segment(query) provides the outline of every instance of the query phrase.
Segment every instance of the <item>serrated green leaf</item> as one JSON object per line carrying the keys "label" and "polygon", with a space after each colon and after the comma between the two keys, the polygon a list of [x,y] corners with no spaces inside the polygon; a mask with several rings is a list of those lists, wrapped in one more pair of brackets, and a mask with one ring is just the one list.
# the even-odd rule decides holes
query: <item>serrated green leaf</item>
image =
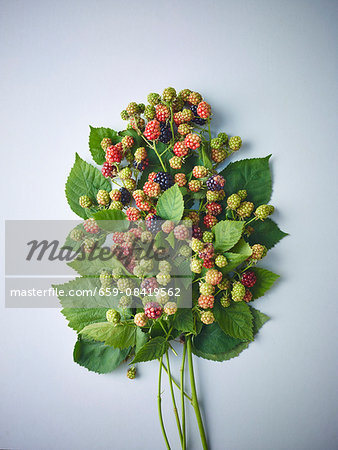
{"label": "serrated green leaf", "polygon": [[204,166],[208,169],[212,169],[212,162],[209,156],[208,151],[205,147],[204,145],[203,145],[200,150],[200,157],[203,163],[203,167]]}
{"label": "serrated green leaf", "polygon": [[65,308],[60,311],[65,316],[69,323],[68,322],[69,327],[79,332],[85,327],[90,324],[104,321],[106,318],[106,313],[109,308]]}
{"label": "serrated green leaf", "polygon": [[189,308],[179,308],[175,314],[174,319],[173,326],[178,330],[184,332],[194,332],[194,328],[192,310]]}
{"label": "serrated green leaf", "polygon": [[237,221],[225,220],[217,223],[212,229],[215,235],[215,240],[214,247],[216,251],[222,253],[232,248],[239,240],[243,232],[244,222]]}
{"label": "serrated green leaf", "polygon": [[85,219],[92,215],[92,211],[81,207],[79,204],[79,197],[83,195],[88,195],[95,202],[98,190],[103,189],[109,191],[111,186],[109,181],[105,178],[103,176],[99,170],[86,162],[76,153],[76,158],[66,183],[66,197],[70,207],[77,215]]}
{"label": "serrated green leaf", "polygon": [[173,231],[169,233],[166,239],[167,241],[174,250],[175,246],[175,237]]}
{"label": "serrated green leaf", "polygon": [[268,291],[279,277],[280,276],[268,270],[261,268],[256,267],[252,269],[249,270],[253,270],[256,276],[257,280],[254,286],[250,289],[253,295],[253,299],[256,299],[264,295],[266,291]]}
{"label": "serrated green leaf", "polygon": [[177,184],[176,184],[165,191],[160,197],[157,204],[156,209],[157,213],[162,219],[167,220],[179,221],[182,218],[184,210],[184,203],[182,194]]}
{"label": "serrated green leaf", "polygon": [[118,231],[122,232],[128,230],[129,226],[129,222],[126,219],[126,215],[123,211],[117,210],[102,210],[92,214],[95,220],[99,221],[98,226],[106,231],[110,232],[114,232]]}
{"label": "serrated green leaf", "polygon": [[224,267],[221,270],[224,275],[234,270],[252,254],[252,251],[248,243],[243,240],[245,239],[240,239],[236,245],[232,248],[230,252],[225,252],[224,255],[227,258],[228,264]]}
{"label": "serrated green leaf", "polygon": [[152,360],[156,359],[160,357],[165,353],[169,346],[167,340],[160,336],[159,336],[152,339],[142,346],[136,354],[132,362],[132,363],[143,362]]}
{"label": "serrated green leaf", "polygon": [[136,332],[136,346],[135,351],[136,353],[147,343],[149,339],[149,335],[147,333],[143,332],[141,328],[137,327]]}
{"label": "serrated green leaf", "polygon": [[103,342],[107,345],[117,348],[123,349],[134,346],[136,341],[136,327],[127,325],[122,323],[115,325],[109,322],[102,322],[98,323],[95,323],[88,325],[81,330],[80,334],[86,338],[101,342]]}
{"label": "serrated green leaf", "polygon": [[89,148],[92,155],[93,159],[97,164],[102,165],[105,161],[105,152],[101,146],[101,142],[103,138],[110,138],[114,144],[120,141],[117,131],[107,128],[102,128],[104,127],[97,128],[90,126],[89,144]]}
{"label": "serrated green leaf", "polygon": [[98,248],[88,255],[89,254],[82,255],[67,264],[74,269],[78,273],[83,276],[99,276],[102,270],[105,269],[111,271],[114,269],[118,269],[122,271],[125,275],[131,275],[128,271],[118,259],[111,253],[107,254],[106,249],[100,249]]}
{"label": "serrated green leaf", "polygon": [[74,349],[73,356],[74,362],[86,368],[90,371],[102,374],[109,373],[116,369],[123,361],[127,356],[129,352],[129,349],[122,350],[107,346],[100,342],[82,340],[82,339],[76,342]]}
{"label": "serrated green leaf", "polygon": [[268,218],[263,221],[257,221],[251,224],[254,231],[248,238],[250,245],[253,245],[257,243],[264,245],[269,249],[273,247],[283,238],[289,234],[281,231],[275,222]]}
{"label": "serrated green leaf", "polygon": [[264,158],[259,158],[247,159],[231,163],[220,173],[226,180],[226,183],[224,189],[227,197],[241,189],[246,189],[248,194],[247,200],[252,202],[257,206],[268,203],[271,197],[272,189],[271,173],[269,167],[269,160],[271,155]]}
{"label": "serrated green leaf", "polygon": [[216,319],[223,332],[231,336],[245,341],[248,340],[250,341],[253,340],[253,320],[251,312],[249,306],[245,303],[240,302],[236,303],[231,303],[229,307],[224,308],[218,303],[215,304],[214,313]]}
{"label": "serrated green leaf", "polygon": [[253,331],[254,335],[257,334],[257,333],[262,326],[269,320],[270,320],[270,317],[258,310],[249,305],[253,318]]}

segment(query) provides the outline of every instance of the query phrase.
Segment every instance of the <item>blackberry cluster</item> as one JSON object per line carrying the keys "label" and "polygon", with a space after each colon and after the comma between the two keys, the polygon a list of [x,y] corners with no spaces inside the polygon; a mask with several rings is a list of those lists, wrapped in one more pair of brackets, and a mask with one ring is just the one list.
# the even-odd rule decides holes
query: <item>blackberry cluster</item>
{"label": "blackberry cluster", "polygon": [[131,202],[131,195],[129,191],[126,188],[122,187],[118,190],[121,192],[121,198],[120,200],[121,202],[124,206]]}
{"label": "blackberry cluster", "polygon": [[170,127],[165,124],[167,123],[161,123],[160,128],[161,126],[161,133],[160,131],[159,141],[163,143],[168,143],[171,139],[172,135],[171,132]]}
{"label": "blackberry cluster", "polygon": [[190,108],[194,115],[192,122],[198,125],[204,125],[206,122],[206,120],[200,117],[197,112],[197,105],[190,105]]}
{"label": "blackberry cluster", "polygon": [[146,225],[148,230],[153,233],[157,233],[161,229],[161,225],[159,221],[161,220],[161,218],[155,214],[152,214],[146,217]]}
{"label": "blackberry cluster", "polygon": [[154,182],[158,183],[160,186],[162,191],[165,191],[174,185],[174,181],[172,175],[166,172],[158,172],[154,180]]}
{"label": "blackberry cluster", "polygon": [[207,189],[210,191],[220,191],[222,188],[221,184],[220,184],[218,179],[219,177],[219,175],[213,175],[206,181]]}
{"label": "blackberry cluster", "polygon": [[147,158],[139,162],[138,163],[135,159],[133,162],[133,165],[137,170],[142,171],[149,166],[149,159]]}

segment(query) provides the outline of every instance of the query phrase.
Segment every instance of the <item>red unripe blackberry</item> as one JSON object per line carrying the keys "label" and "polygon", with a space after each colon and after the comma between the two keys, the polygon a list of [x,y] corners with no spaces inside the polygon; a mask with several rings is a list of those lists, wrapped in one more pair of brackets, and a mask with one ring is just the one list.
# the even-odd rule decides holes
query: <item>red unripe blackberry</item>
{"label": "red unripe blackberry", "polygon": [[199,257],[202,259],[211,259],[214,255],[214,247],[212,243],[205,243],[204,245],[203,243],[203,248],[200,252],[199,250]]}
{"label": "red unripe blackberry", "polygon": [[197,113],[201,118],[206,119],[210,116],[211,112],[211,107],[207,102],[203,101],[199,103],[197,107]]}
{"label": "red unripe blackberry", "polygon": [[210,269],[212,270],[208,270],[205,276],[205,279],[207,283],[215,286],[216,285],[220,283],[222,279],[222,272],[219,271],[215,269]]}
{"label": "red unripe blackberry", "polygon": [[112,177],[113,173],[113,167],[108,161],[104,162],[102,167],[101,170],[102,175],[106,178]]}
{"label": "red unripe blackberry", "polygon": [[134,144],[134,138],[128,135],[122,138],[121,142],[124,149],[128,149],[132,147]]}
{"label": "red unripe blackberry", "polygon": [[163,310],[159,303],[155,302],[150,302],[146,304],[144,308],[144,312],[147,318],[151,319],[155,319],[159,318],[162,314]]}
{"label": "red unripe blackberry", "polygon": [[137,208],[133,207],[128,207],[126,211],[127,219],[130,221],[136,221],[140,219],[141,217],[141,213]]}
{"label": "red unripe blackberry", "polygon": [[173,232],[176,239],[181,240],[185,240],[189,238],[190,232],[189,234],[189,230],[186,226],[182,225],[179,225],[175,227]]}
{"label": "red unripe blackberry", "polygon": [[207,204],[206,207],[209,213],[210,214],[215,216],[219,215],[222,211],[222,207],[219,203],[213,202],[211,202]]}
{"label": "red unripe blackberry", "polygon": [[147,294],[151,294],[155,291],[153,290],[159,287],[159,285],[156,279],[157,278],[152,277],[151,278],[147,278],[142,281],[141,285],[141,289],[146,291]]}
{"label": "red unripe blackberry", "polygon": [[200,240],[202,239],[203,233],[200,227],[196,225],[193,225],[192,228],[192,237]]}
{"label": "red unripe blackberry", "polygon": [[198,178],[203,178],[207,176],[208,171],[206,167],[202,166],[194,166],[193,170],[192,172],[194,177],[200,179]]}
{"label": "red unripe blackberry", "polygon": [[248,303],[249,302],[252,300],[253,295],[247,288],[244,296],[243,299],[243,300]]}
{"label": "red unripe blackberry", "polygon": [[213,259],[205,259],[203,262],[203,267],[207,269],[209,269],[213,267],[214,267],[215,264]]}
{"label": "red unripe blackberry", "polygon": [[200,136],[196,134],[190,133],[185,138],[184,142],[187,147],[193,150],[194,150],[200,147],[201,141],[201,140]]}
{"label": "red unripe blackberry", "polygon": [[187,183],[186,176],[184,173],[177,173],[179,174],[175,174],[174,179],[175,183],[179,184],[177,185],[181,187],[182,187]]}
{"label": "red unripe blackberry", "polygon": [[86,232],[88,233],[95,234],[99,232],[99,228],[94,218],[90,218],[86,220],[85,220],[83,224],[83,226]]}
{"label": "red unripe blackberry", "polygon": [[106,161],[109,163],[120,163],[123,157],[122,154],[121,150],[115,146],[111,146],[107,148],[106,155]]}
{"label": "red unripe blackberry", "polygon": [[207,214],[204,218],[204,224],[206,227],[207,228],[211,228],[215,225],[216,225],[218,221],[216,217],[210,214]]}
{"label": "red unripe blackberry", "polygon": [[254,286],[257,280],[255,273],[252,271],[247,271],[249,272],[244,272],[241,279],[241,282],[244,286],[249,288]]}
{"label": "red unripe blackberry", "polygon": [[157,106],[156,104],[156,118],[161,122],[165,122],[170,116],[170,111],[168,107],[162,104],[158,104]]}
{"label": "red unripe blackberry", "polygon": [[160,186],[158,183],[151,181],[149,181],[145,183],[143,189],[144,193],[150,197],[156,197],[160,194],[161,190]]}
{"label": "red unripe blackberry", "polygon": [[177,142],[176,142],[173,148],[173,151],[175,155],[179,157],[183,157],[187,155],[189,152],[189,150],[185,143],[181,141]]}
{"label": "red unripe blackberry", "polygon": [[152,140],[156,140],[159,138],[161,131],[160,125],[159,121],[155,119],[147,123],[146,127],[145,128],[144,135],[147,139]]}

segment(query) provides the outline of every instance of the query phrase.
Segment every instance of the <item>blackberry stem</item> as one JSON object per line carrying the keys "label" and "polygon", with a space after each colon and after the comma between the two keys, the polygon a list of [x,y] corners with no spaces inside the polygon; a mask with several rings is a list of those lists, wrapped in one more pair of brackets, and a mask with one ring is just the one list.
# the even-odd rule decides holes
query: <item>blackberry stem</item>
{"label": "blackberry stem", "polygon": [[159,363],[159,368],[158,387],[158,411],[160,423],[163,435],[166,445],[167,449],[169,450],[171,449],[169,443],[165,429],[163,420],[161,402],[162,401],[161,396],[161,380],[162,374],[163,356],[161,356]]}
{"label": "blackberry stem", "polygon": [[165,172],[167,172],[166,168],[163,162],[161,157],[156,148],[156,145],[154,140],[154,147],[153,147],[156,154],[161,164],[164,171]]}
{"label": "blackberry stem", "polygon": [[186,450],[186,434],[185,413],[185,401],[184,394],[185,396],[184,387],[184,372],[186,353],[186,341],[185,339],[184,343],[182,359],[182,364],[180,370],[180,386],[181,396],[181,400],[182,428],[183,437],[182,446],[182,450]]}
{"label": "blackberry stem", "polygon": [[171,393],[172,401],[173,405],[174,413],[176,420],[178,430],[182,447],[183,447],[183,438],[181,426],[177,408],[174,392],[173,388],[173,384],[171,374],[169,358],[168,349],[166,352],[166,357],[168,373],[170,389]]}

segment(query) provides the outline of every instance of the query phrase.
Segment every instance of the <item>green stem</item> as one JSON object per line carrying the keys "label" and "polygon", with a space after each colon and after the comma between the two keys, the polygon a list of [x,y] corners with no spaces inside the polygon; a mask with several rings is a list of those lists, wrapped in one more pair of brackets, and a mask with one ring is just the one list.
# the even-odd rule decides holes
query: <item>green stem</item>
{"label": "green stem", "polygon": [[196,418],[198,423],[202,445],[204,450],[208,450],[208,448],[205,431],[203,425],[201,414],[198,401],[196,390],[195,380],[194,376],[192,356],[191,343],[191,336],[187,336],[187,347],[188,361],[190,378],[192,397],[192,405],[195,411]]}
{"label": "green stem", "polygon": [[186,450],[186,434],[185,413],[185,408],[184,387],[184,370],[186,354],[186,340],[184,343],[182,359],[182,364],[180,370],[180,374],[181,394],[181,400],[182,420],[182,429],[183,437],[182,446],[182,450]]}
{"label": "green stem", "polygon": [[172,136],[172,142],[174,142],[175,136],[173,126],[173,111],[171,105],[170,108],[170,125]]}
{"label": "green stem", "polygon": [[210,120],[208,117],[208,131],[210,142],[211,140],[211,133],[210,124]]}
{"label": "green stem", "polygon": [[[176,382],[174,378],[172,378],[172,381],[177,388],[180,389],[181,389],[180,385]],[[192,402],[192,398],[185,392],[184,391],[184,396],[191,402]],[[163,362],[162,366],[165,372],[168,374],[168,371],[164,363]]]}
{"label": "green stem", "polygon": [[160,155],[157,150],[156,147],[155,140],[154,143],[154,150],[161,164],[163,169],[166,172],[167,171],[165,166]]}
{"label": "green stem", "polygon": [[249,220],[249,221],[245,223],[245,227],[246,226],[250,223],[258,219],[255,217],[253,217],[253,218]]}
{"label": "green stem", "polygon": [[161,395],[161,384],[162,372],[163,358],[161,355],[159,368],[158,387],[158,411],[160,423],[163,435],[166,445],[167,449],[170,450],[170,446],[169,443],[165,429],[162,415],[161,400],[162,402]]}
{"label": "green stem", "polygon": [[168,372],[169,382],[172,400],[177,426],[180,438],[181,444],[183,444],[183,438],[181,426],[178,413],[175,397],[173,388],[173,384],[171,374],[168,351],[166,351],[166,357]]}

